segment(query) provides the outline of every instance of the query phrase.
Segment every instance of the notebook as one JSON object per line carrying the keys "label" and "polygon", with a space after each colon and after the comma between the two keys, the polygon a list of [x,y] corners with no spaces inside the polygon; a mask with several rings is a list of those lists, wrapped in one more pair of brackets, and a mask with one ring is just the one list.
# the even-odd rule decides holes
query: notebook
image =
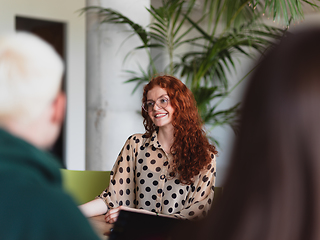
{"label": "notebook", "polygon": [[184,222],[184,220],[175,219],[173,218],[165,217],[134,212],[123,210],[121,210],[119,214],[118,218],[114,225],[113,229],[109,237],[110,240],[138,240],[165,240],[170,239],[171,235],[180,222]]}

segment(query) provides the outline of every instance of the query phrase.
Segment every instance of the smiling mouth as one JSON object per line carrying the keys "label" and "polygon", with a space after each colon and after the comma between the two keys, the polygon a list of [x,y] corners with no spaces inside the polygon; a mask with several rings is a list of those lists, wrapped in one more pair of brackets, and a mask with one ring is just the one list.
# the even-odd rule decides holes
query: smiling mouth
{"label": "smiling mouth", "polygon": [[153,117],[157,118],[161,118],[167,115],[167,113],[163,113],[161,114],[157,114]]}

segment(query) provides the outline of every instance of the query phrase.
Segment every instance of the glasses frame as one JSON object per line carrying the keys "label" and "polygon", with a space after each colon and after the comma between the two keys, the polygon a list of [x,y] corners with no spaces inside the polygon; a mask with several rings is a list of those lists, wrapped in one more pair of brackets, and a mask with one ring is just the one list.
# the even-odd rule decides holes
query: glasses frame
{"label": "glasses frame", "polygon": [[[165,109],[168,105],[170,101],[169,97],[167,96],[163,96],[159,97],[156,101],[150,100],[145,101],[142,105],[142,107],[141,105],[142,109],[146,112],[150,112],[153,111],[155,105],[159,106],[158,107],[158,108],[163,109]],[[166,105],[167,106],[162,107],[158,105],[160,104],[156,103],[161,99],[165,99],[167,100]],[[146,103],[149,103],[147,102],[152,102],[153,104],[152,108],[150,108],[152,109],[148,111],[145,107]]]}

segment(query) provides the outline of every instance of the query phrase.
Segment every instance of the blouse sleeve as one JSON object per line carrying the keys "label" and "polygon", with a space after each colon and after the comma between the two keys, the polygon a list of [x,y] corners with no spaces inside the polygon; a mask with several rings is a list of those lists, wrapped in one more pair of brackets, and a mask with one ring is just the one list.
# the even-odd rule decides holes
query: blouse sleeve
{"label": "blouse sleeve", "polygon": [[200,173],[198,181],[194,184],[191,184],[191,188],[190,192],[187,197],[186,202],[185,208],[173,215],[177,218],[184,219],[195,220],[206,216],[211,207],[213,200],[214,194],[214,190],[216,174],[216,158],[214,154],[211,154],[211,158],[212,160],[210,164]]}
{"label": "blouse sleeve", "polygon": [[110,173],[110,178],[109,187],[102,192],[99,197],[104,200],[107,205],[108,209],[117,207],[122,205],[130,207],[135,207],[135,196],[134,189],[135,191],[134,166],[134,154],[135,150],[132,144],[131,137],[129,137],[121,151]]}

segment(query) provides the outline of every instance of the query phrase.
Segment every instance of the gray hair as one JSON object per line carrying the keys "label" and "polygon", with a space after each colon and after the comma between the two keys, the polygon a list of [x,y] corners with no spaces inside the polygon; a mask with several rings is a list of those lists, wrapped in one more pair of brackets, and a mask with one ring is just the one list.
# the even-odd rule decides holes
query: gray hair
{"label": "gray hair", "polygon": [[63,62],[52,46],[41,39],[29,33],[21,32],[3,35],[0,36],[0,123],[5,120],[15,119],[24,122],[29,121],[39,116],[44,109],[53,101],[59,90],[64,69]]}

